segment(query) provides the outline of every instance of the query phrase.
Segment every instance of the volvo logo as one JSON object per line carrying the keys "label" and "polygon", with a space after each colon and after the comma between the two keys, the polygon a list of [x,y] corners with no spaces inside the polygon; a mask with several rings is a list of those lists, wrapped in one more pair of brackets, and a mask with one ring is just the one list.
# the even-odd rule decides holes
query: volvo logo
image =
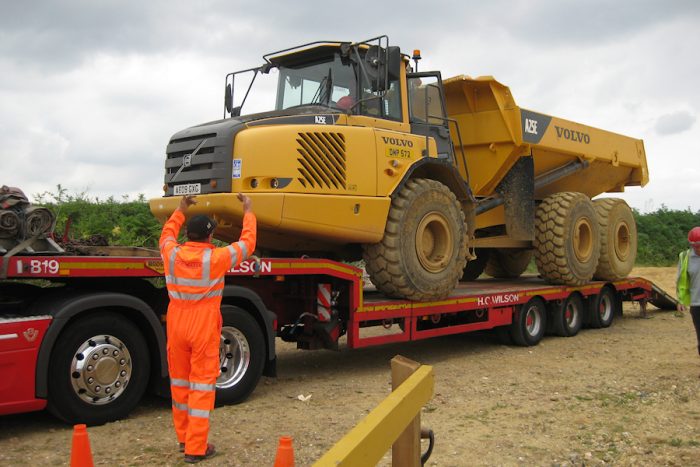
{"label": "volvo logo", "polygon": [[399,138],[382,136],[382,138],[385,144],[389,144],[398,146],[407,147],[413,147],[413,143],[412,141]]}
{"label": "volvo logo", "polygon": [[590,144],[590,134],[584,133],[566,128],[563,128],[555,125],[556,132],[558,138],[562,138],[572,141],[577,142],[581,142],[585,144]]}

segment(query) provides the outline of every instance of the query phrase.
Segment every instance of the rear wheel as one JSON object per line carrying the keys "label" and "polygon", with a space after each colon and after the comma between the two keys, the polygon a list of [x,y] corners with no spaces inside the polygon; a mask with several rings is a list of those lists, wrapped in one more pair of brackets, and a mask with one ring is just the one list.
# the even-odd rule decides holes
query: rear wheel
{"label": "rear wheel", "polygon": [[229,305],[222,305],[221,310],[223,321],[219,354],[220,358],[221,373],[216,382],[216,401],[217,405],[240,403],[246,399],[255,388],[262,374],[266,353],[265,342],[262,331],[256,320],[248,313],[241,308]]}
{"label": "rear wheel", "polygon": [[521,306],[511,324],[510,333],[514,343],[521,346],[533,346],[538,344],[544,335],[546,323],[546,312],[545,303],[539,298],[533,298],[524,305]]}
{"label": "rear wheel", "polygon": [[578,293],[574,293],[567,298],[561,305],[556,307],[551,314],[552,323],[552,329],[557,336],[568,337],[576,335],[580,330],[583,322],[584,312],[584,304],[582,298]]}
{"label": "rear wheel", "polygon": [[583,285],[591,280],[596,269],[600,253],[600,230],[596,212],[590,199],[582,193],[562,192],[550,196],[544,199],[537,208],[535,223],[536,231],[534,242],[536,263],[541,276],[552,284]]}
{"label": "rear wheel", "polygon": [[443,298],[451,292],[462,275],[466,262],[467,251],[465,217],[460,205],[453,193],[442,183],[427,179],[413,179],[408,181],[392,201],[382,242],[364,246],[363,253],[367,272],[375,286],[387,295],[419,301]]}
{"label": "rear wheel", "polygon": [[96,312],[69,325],[60,335],[52,353],[49,371],[48,408],[57,417],[71,424],[80,423],[96,425],[126,417],[139,402],[146,389],[150,373],[150,358],[146,341],[137,326],[122,315],[109,312]]}
{"label": "rear wheel", "polygon": [[606,328],[610,326],[614,320],[614,316],[617,311],[617,298],[612,288],[608,287],[604,287],[598,295],[589,297],[589,323],[591,328]]}
{"label": "rear wheel", "polygon": [[490,276],[496,278],[517,278],[526,270],[532,258],[532,250],[512,249],[496,249],[491,251],[488,261],[485,267],[485,273]]}
{"label": "rear wheel", "polygon": [[599,280],[613,281],[625,278],[633,268],[636,259],[637,249],[637,230],[632,211],[624,200],[615,198],[604,198],[592,201],[597,212],[600,228],[601,249],[599,262],[594,277]]}

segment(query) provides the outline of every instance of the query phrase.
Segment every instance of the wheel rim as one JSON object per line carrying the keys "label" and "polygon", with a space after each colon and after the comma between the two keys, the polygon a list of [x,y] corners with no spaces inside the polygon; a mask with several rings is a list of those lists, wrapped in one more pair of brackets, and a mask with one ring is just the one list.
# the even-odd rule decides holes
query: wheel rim
{"label": "wheel rim", "polygon": [[443,271],[448,265],[453,254],[453,240],[451,231],[447,219],[441,214],[437,212],[431,212],[426,215],[421,220],[416,231],[416,250],[419,261],[423,268],[430,272],[437,273]]}
{"label": "wheel rim", "polygon": [[577,220],[577,221],[574,227],[574,231],[573,244],[574,252],[578,260],[582,262],[586,262],[591,258],[594,247],[593,236],[593,229],[589,220],[589,219],[584,218]]}
{"label": "wheel rim", "polygon": [[576,326],[579,318],[579,311],[577,306],[573,303],[568,303],[565,309],[564,317],[567,327],[570,329]]}
{"label": "wheel rim", "polygon": [[615,240],[614,247],[616,256],[622,261],[626,260],[630,252],[631,246],[631,239],[629,227],[626,222],[621,222],[616,225]]}
{"label": "wheel rim", "polygon": [[109,403],[122,395],[128,385],[133,371],[131,356],[127,347],[122,341],[113,336],[107,335],[99,335],[91,338],[82,343],[75,353],[71,363],[71,381],[73,389],[80,399],[91,404],[100,405]]}
{"label": "wheel rim", "polygon": [[599,309],[599,314],[601,322],[606,322],[610,317],[613,311],[613,305],[612,300],[608,294],[603,294],[600,296]]}
{"label": "wheel rim", "polygon": [[220,365],[221,373],[217,380],[217,387],[222,388],[229,388],[238,384],[245,375],[250,365],[251,354],[248,342],[244,334],[236,328],[230,327],[223,327],[221,332],[220,351]]}
{"label": "wheel rim", "polygon": [[540,333],[540,329],[542,324],[541,317],[536,306],[532,306],[527,309],[525,319],[525,323],[527,331],[530,336],[534,336]]}

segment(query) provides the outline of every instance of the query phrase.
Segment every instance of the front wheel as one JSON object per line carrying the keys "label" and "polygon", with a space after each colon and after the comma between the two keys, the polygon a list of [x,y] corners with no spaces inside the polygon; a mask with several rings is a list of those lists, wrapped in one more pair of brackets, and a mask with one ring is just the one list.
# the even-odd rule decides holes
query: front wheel
{"label": "front wheel", "polygon": [[376,244],[364,245],[363,256],[370,279],[379,290],[392,297],[421,301],[444,298],[453,290],[463,273],[466,263],[467,250],[465,216],[455,195],[443,184],[434,180],[418,178],[408,180],[392,201],[382,241]]}
{"label": "front wheel", "polygon": [[223,321],[220,348],[220,375],[217,379],[216,386],[216,405],[235,404],[244,401],[254,390],[262,374],[266,353],[265,342],[261,328],[255,319],[243,309],[230,305],[222,305],[221,310]]}
{"label": "front wheel", "polygon": [[48,408],[55,416],[71,424],[82,423],[89,425],[97,425],[126,417],[139,402],[146,389],[150,372],[150,358],[145,339],[136,325],[118,313],[100,312],[82,318],[67,327],[58,338],[52,354],[49,371]]}

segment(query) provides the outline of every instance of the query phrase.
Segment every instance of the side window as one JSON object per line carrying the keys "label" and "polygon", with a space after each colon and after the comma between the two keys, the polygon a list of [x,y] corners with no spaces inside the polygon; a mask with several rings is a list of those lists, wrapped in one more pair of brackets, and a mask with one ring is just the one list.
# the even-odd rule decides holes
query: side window
{"label": "side window", "polygon": [[366,87],[363,91],[363,98],[367,100],[362,104],[360,113],[370,116],[378,117],[395,120],[401,120],[401,99],[399,82],[398,80],[389,82],[389,89],[385,92],[383,96],[377,92],[373,92]]}
{"label": "side window", "polygon": [[437,76],[410,77],[408,80],[409,117],[411,122],[422,123],[426,123],[434,125],[445,125],[445,109],[443,108],[439,82]]}
{"label": "side window", "polygon": [[389,119],[396,120],[401,120],[401,100],[399,80],[389,82],[389,88],[386,93],[383,100],[383,106],[384,116]]}

